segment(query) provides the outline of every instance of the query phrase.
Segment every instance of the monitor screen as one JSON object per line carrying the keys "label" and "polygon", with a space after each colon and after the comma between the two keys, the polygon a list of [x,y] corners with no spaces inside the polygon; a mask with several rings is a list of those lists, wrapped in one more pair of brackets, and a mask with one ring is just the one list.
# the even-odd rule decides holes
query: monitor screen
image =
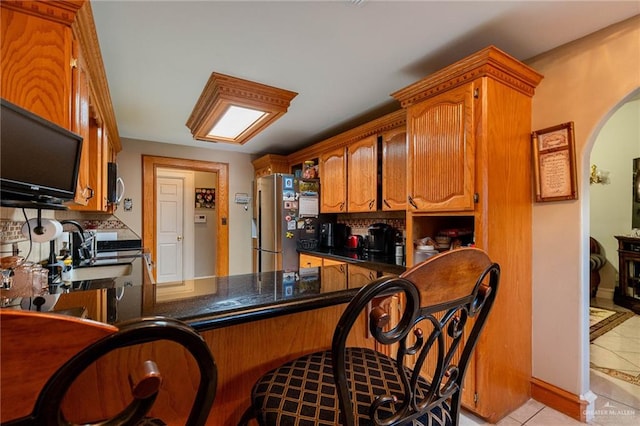
{"label": "monitor screen", "polygon": [[0,149],[0,189],[3,205],[8,200],[23,200],[35,202],[60,203],[73,199],[75,194],[82,148],[82,137],[7,101],[2,99],[0,117],[1,122]]}

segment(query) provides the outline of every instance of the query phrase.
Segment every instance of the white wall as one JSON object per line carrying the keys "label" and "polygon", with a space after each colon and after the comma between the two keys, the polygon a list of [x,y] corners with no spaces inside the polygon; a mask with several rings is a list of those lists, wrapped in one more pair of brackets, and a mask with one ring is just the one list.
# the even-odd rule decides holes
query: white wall
{"label": "white wall", "polygon": [[532,125],[535,130],[570,121],[575,123],[576,155],[579,199],[574,201],[534,203],[533,212],[533,377],[577,395],[589,398],[589,360],[588,313],[589,297],[588,240],[590,224],[589,215],[589,169],[591,148],[601,128],[614,111],[640,84],[640,15],[631,19],[531,59],[527,63],[545,76],[533,99]]}
{"label": "white wall", "polygon": [[618,242],[615,238],[616,235],[628,235],[631,230],[632,208],[632,163],[634,158],[640,157],[640,99],[636,99],[622,105],[611,117],[602,128],[591,151],[590,164],[595,164],[599,169],[609,171],[609,182],[605,184],[593,184],[589,185],[590,197],[590,235],[600,243],[608,262],[600,271],[601,280],[599,288],[600,297],[606,297],[612,300],[614,288],[617,282],[618,272]]}
{"label": "white wall", "polygon": [[122,206],[118,209],[116,216],[136,233],[142,236],[142,155],[149,155],[225,163],[229,165],[229,270],[229,275],[251,273],[251,210],[245,211],[243,205],[238,205],[233,202],[235,193],[252,193],[252,181],[254,173],[250,155],[204,148],[195,148],[178,145],[122,138],[123,149],[118,155],[117,159],[119,175],[124,179],[126,187],[124,198],[131,198],[133,202],[133,209],[129,212],[125,212]]}

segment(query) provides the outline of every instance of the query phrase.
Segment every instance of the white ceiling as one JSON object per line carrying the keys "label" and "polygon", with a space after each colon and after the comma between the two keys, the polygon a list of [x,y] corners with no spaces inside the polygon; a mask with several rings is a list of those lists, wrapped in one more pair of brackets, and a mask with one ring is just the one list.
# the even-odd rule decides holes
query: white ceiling
{"label": "white ceiling", "polygon": [[[92,6],[119,131],[121,137],[260,154],[269,153],[289,153],[398,108],[398,104],[390,94],[465,56],[492,44],[520,60],[524,60],[640,13],[640,1],[378,1],[368,0],[338,1],[132,1],[92,0]],[[195,141],[185,124],[206,82],[213,71],[259,82],[300,93],[293,99],[288,113],[243,146]]]}

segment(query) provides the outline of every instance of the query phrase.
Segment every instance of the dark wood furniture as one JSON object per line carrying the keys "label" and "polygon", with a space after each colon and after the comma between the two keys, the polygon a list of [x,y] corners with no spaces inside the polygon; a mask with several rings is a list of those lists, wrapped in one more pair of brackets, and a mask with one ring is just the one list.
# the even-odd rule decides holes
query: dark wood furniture
{"label": "dark wood furniture", "polygon": [[[212,354],[203,338],[190,327],[177,320],[156,317],[131,321],[115,326],[59,314],[14,310],[0,310],[2,374],[1,381],[1,421],[3,425],[128,424],[173,424],[170,420],[152,421],[151,416],[163,382],[183,380],[183,376],[171,377],[178,371],[164,364],[160,369],[153,359],[157,354],[146,351],[143,345],[158,341],[172,342],[180,347],[184,364],[188,363],[187,355],[191,355],[197,364],[198,378],[198,389],[192,399],[191,411],[184,414],[186,425],[197,426],[206,424],[216,394],[217,370]],[[104,392],[120,393],[128,403],[117,406],[108,398],[91,400],[90,391],[96,388]],[[114,366],[119,373],[107,376],[100,374],[104,365]]]}
{"label": "dark wood furniture", "polygon": [[599,284],[601,279],[599,271],[606,264],[607,260],[605,256],[601,252],[601,247],[598,241],[594,238],[590,236],[590,295],[592,298],[596,297],[597,292]]}
{"label": "dark wood furniture", "polygon": [[[270,371],[257,380],[252,392],[252,406],[247,410],[240,423],[245,424],[254,417],[260,425],[297,425],[414,424],[458,424],[461,393],[466,370],[476,343],[487,319],[495,298],[501,270],[481,249],[463,248],[438,255],[408,270],[399,277],[382,277],[361,288],[342,315],[335,329],[331,349],[302,355]],[[378,306],[377,300],[399,294],[405,301],[397,321],[386,311]],[[353,345],[353,332],[362,332],[362,320],[368,325],[368,332],[376,341],[376,350]]]}
{"label": "dark wood furniture", "polygon": [[618,240],[619,274],[618,285],[615,290],[614,295],[614,303],[632,310],[636,313],[640,315],[640,238],[636,237],[620,236],[614,236]]}

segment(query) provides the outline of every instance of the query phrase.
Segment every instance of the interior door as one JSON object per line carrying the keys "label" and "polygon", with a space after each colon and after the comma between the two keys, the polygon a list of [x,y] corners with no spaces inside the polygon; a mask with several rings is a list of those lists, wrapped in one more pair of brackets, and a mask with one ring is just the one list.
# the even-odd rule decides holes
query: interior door
{"label": "interior door", "polygon": [[183,178],[163,177],[158,177],[157,182],[157,258],[156,283],[183,281],[183,213],[184,191],[184,182]]}

